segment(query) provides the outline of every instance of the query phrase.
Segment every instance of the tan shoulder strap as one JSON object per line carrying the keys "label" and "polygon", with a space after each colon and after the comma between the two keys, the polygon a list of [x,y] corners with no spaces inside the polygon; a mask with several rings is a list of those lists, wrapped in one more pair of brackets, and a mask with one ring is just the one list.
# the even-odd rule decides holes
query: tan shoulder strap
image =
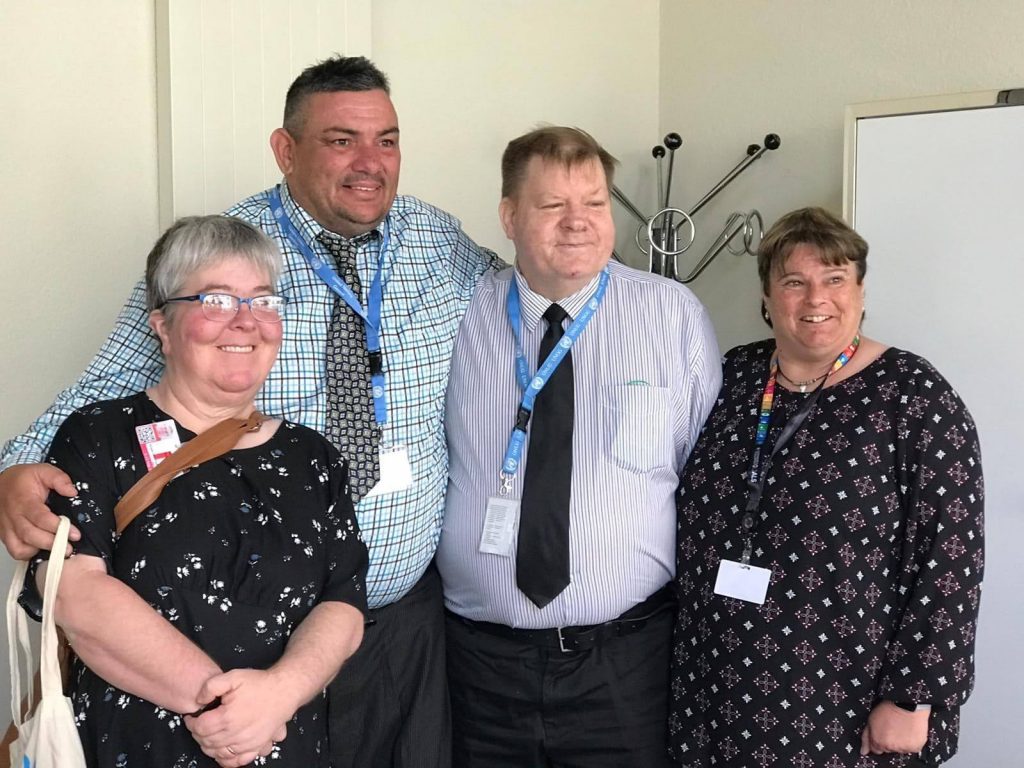
{"label": "tan shoulder strap", "polygon": [[121,533],[141,512],[153,504],[160,495],[167,484],[180,472],[222,455],[235,447],[243,433],[258,430],[267,417],[254,410],[247,419],[225,419],[181,446],[136,482],[121,498],[114,508],[117,532]]}

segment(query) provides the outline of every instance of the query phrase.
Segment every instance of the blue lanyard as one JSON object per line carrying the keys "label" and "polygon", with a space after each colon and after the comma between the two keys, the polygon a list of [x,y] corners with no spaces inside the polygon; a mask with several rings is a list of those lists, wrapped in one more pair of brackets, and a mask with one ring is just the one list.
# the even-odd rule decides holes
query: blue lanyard
{"label": "blue lanyard", "polygon": [[380,323],[383,294],[382,270],[384,257],[389,241],[389,223],[385,217],[376,268],[369,293],[369,304],[365,311],[359,298],[331,267],[316,255],[284,210],[279,190],[275,188],[269,194],[272,212],[282,232],[291,243],[304,257],[309,265],[326,285],[363,319],[364,323],[371,376],[373,402],[376,421],[382,427],[387,421],[386,386],[380,340]]}
{"label": "blue lanyard", "polygon": [[581,335],[596,312],[605,294],[609,280],[609,273],[607,268],[601,272],[598,286],[593,296],[566,330],[562,338],[539,367],[536,374],[531,378],[526,358],[523,352],[521,334],[521,305],[518,286],[514,275],[511,282],[506,308],[515,343],[515,373],[523,394],[516,421],[507,446],[500,475],[502,483],[501,489],[502,495],[507,494],[520,465],[527,428],[536,398],[558,366]]}

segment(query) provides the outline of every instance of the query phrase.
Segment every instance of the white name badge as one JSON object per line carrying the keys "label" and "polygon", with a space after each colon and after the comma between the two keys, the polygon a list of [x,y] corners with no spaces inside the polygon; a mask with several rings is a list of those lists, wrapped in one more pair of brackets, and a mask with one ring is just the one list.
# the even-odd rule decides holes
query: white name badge
{"label": "white name badge", "polygon": [[137,438],[148,470],[151,470],[180,447],[180,440],[175,423],[172,419],[135,427]]}
{"label": "white name badge", "polygon": [[488,501],[479,551],[486,554],[493,554],[509,557],[512,553],[512,546],[515,539],[518,526],[519,514],[519,500],[491,496]]}
{"label": "white name badge", "polygon": [[770,569],[763,568],[729,560],[721,559],[714,590],[715,594],[738,599],[760,605],[764,602],[772,573]]}
{"label": "white name badge", "polygon": [[407,448],[398,446],[392,448],[382,449],[379,455],[380,479],[376,485],[365,496],[371,497],[398,492],[411,487],[413,483],[413,478]]}

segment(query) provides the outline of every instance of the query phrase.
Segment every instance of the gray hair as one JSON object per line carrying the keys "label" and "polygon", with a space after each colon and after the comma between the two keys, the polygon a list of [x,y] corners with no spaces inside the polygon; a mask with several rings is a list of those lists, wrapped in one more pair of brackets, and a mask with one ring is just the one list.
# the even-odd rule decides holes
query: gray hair
{"label": "gray hair", "polygon": [[218,215],[184,217],[176,221],[156,242],[147,259],[146,275],[147,309],[151,311],[161,307],[182,288],[189,276],[200,270],[213,266],[229,258],[241,258],[268,275],[271,285],[276,285],[282,268],[281,255],[276,245],[262,231],[239,219]]}

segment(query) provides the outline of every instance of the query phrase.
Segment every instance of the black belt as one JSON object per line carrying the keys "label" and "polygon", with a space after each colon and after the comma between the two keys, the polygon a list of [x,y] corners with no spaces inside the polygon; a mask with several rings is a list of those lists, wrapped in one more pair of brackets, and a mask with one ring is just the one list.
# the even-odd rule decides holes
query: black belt
{"label": "black belt", "polygon": [[472,629],[489,635],[568,653],[593,649],[613,638],[627,636],[641,630],[654,616],[675,608],[676,602],[670,587],[666,585],[645,600],[611,621],[596,625],[542,629],[519,629],[500,624],[470,620],[446,610],[448,616]]}

